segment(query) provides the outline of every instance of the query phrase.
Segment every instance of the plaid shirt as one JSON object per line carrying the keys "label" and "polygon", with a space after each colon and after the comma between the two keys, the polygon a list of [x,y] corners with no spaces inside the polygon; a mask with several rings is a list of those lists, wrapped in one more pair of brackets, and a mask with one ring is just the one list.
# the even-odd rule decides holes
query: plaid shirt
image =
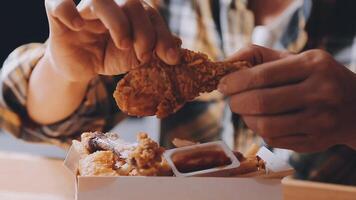
{"label": "plaid shirt", "polygon": [[[21,139],[33,142],[43,142],[50,143],[64,147],[68,147],[72,139],[77,138],[82,132],[95,130],[108,131],[126,117],[117,107],[112,96],[116,84],[120,77],[109,77],[99,76],[91,82],[87,90],[86,96],[79,108],[69,117],[57,123],[45,126],[37,124],[28,117],[26,110],[26,105],[28,82],[31,72],[43,55],[45,48],[45,44],[30,44],[20,47],[10,54],[3,66],[0,79],[1,96],[0,103],[0,125],[2,129]],[[222,59],[236,51],[246,44],[251,43],[254,26],[254,14],[246,8],[246,1],[240,0],[211,0],[207,1],[195,0],[152,0],[153,4],[158,8],[166,19],[171,30],[183,39],[183,47],[200,51],[207,53],[214,60]],[[231,132],[235,129],[234,139],[228,139],[229,144],[234,143],[235,148],[243,152],[252,143],[259,143],[263,141],[250,131],[243,127],[243,123],[235,116],[233,126],[229,122],[231,118],[231,113],[220,96],[214,93],[208,96],[202,96],[200,101],[190,102],[175,114],[161,121],[161,144],[170,147],[170,141],[175,137],[179,137],[204,142],[222,138],[222,132]],[[306,42],[304,28],[308,11],[305,6],[296,9],[288,20],[285,28],[276,42],[272,47],[299,52]]]}
{"label": "plaid shirt", "polygon": [[[82,132],[92,130],[108,131],[115,125],[125,118],[124,114],[119,111],[113,99],[112,94],[116,84],[120,77],[109,77],[99,76],[90,83],[84,101],[80,106],[71,116],[57,123],[45,126],[37,124],[28,117],[26,109],[28,82],[31,72],[43,55],[45,48],[45,44],[29,44],[20,47],[11,53],[3,65],[0,81],[1,95],[0,103],[1,107],[0,124],[2,129],[21,139],[33,142],[44,142],[67,147],[72,139],[78,137]],[[213,59],[221,59],[250,42],[250,38],[253,28],[253,14],[246,7],[245,2],[240,0],[228,1],[212,0],[210,4],[199,0],[184,0],[154,1],[150,2],[160,10],[173,32],[182,38],[184,47],[207,53]],[[213,98],[209,97],[201,97],[206,101],[188,103],[184,108],[177,113],[163,120],[161,124],[161,143],[165,146],[170,146],[171,139],[177,136],[204,142],[220,138],[222,130],[222,121],[225,105],[218,96]],[[212,6],[214,2],[218,3],[221,20],[219,31],[214,19]]]}

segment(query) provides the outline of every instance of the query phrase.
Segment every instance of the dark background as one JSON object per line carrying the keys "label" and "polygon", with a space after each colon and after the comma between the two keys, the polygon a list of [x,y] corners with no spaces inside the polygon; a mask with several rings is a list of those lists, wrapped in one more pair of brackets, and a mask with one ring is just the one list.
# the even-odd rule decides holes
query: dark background
{"label": "dark background", "polygon": [[44,4],[44,0],[27,0],[15,1],[12,0],[8,1],[2,1],[0,11],[1,28],[0,33],[1,42],[0,43],[0,60],[1,66],[4,61],[9,54],[13,50],[17,47],[23,44],[34,42],[44,42],[48,36],[48,24]]}

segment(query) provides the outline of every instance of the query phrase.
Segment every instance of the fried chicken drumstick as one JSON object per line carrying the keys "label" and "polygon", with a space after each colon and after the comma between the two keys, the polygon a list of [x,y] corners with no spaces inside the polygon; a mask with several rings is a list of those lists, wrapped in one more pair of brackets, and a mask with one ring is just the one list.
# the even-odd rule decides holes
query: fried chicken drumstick
{"label": "fried chicken drumstick", "polygon": [[120,109],[130,115],[137,116],[146,116],[157,115],[158,118],[163,118],[180,109],[186,102],[194,99],[201,93],[210,92],[216,89],[220,79],[225,75],[245,67],[250,67],[249,63],[244,61],[234,62],[213,62],[204,54],[191,51],[186,49],[182,49],[182,56],[180,64],[171,66],[166,64],[155,55],[150,62],[130,71],[117,85],[114,95],[117,104]]}

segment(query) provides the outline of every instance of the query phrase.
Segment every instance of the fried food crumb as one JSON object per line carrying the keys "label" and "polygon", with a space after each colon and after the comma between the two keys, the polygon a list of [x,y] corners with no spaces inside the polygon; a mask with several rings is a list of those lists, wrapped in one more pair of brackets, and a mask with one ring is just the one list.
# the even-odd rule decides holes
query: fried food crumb
{"label": "fried food crumb", "polygon": [[90,132],[86,132],[81,135],[82,142],[73,141],[76,150],[80,155],[81,158],[79,162],[79,174],[82,176],[158,176],[172,175],[171,169],[167,163],[163,158],[164,148],[161,147],[145,133],[140,133],[137,139],[138,143],[128,143],[120,139],[117,134],[110,133]]}
{"label": "fried food crumb", "polygon": [[79,171],[80,175],[85,176],[117,176],[118,174],[113,168],[115,161],[113,152],[109,151],[98,151],[86,156],[79,161]]}

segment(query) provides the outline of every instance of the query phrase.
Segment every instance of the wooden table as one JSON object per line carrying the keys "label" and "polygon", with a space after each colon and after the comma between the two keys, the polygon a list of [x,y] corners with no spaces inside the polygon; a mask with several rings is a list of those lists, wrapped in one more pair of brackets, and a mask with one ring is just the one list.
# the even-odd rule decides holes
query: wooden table
{"label": "wooden table", "polygon": [[51,159],[21,154],[4,152],[0,152],[0,199],[3,200],[74,200],[74,191],[75,191],[73,178],[68,170],[64,166],[62,160]]}

